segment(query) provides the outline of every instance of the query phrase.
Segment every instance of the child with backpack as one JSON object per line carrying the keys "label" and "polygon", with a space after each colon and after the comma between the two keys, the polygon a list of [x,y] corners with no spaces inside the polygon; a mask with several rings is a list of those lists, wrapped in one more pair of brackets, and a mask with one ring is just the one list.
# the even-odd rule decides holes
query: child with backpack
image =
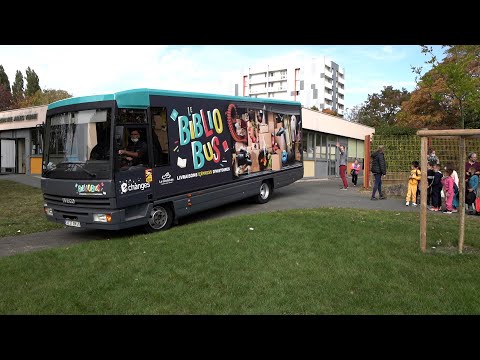
{"label": "child with backpack", "polygon": [[361,165],[358,163],[358,159],[355,159],[354,163],[352,163],[350,173],[352,177],[352,182],[354,187],[356,187],[358,179],[358,175],[361,169]]}
{"label": "child with backpack", "polygon": [[421,178],[421,172],[419,169],[419,162],[414,160],[411,164],[411,170],[408,182],[408,188],[406,198],[406,206],[410,206],[409,205],[410,200],[412,202],[412,206],[417,206],[416,200],[417,196],[417,190],[418,184]]}
{"label": "child with backpack", "polygon": [[442,181],[441,181],[443,176],[442,172],[440,170],[440,164],[436,164],[433,166],[434,170],[434,174],[431,186],[431,196],[432,194],[431,200],[432,208],[431,206],[430,210],[435,211],[440,211],[441,209],[441,205],[442,201],[441,196],[442,185]]}
{"label": "child with backpack", "polygon": [[445,170],[451,169],[451,176],[454,182],[453,187],[452,209],[452,213],[453,211],[454,213],[458,212],[459,202],[459,178],[457,173],[453,166],[454,165],[450,163],[446,165]]}
{"label": "child with backpack", "polygon": [[479,177],[475,174],[476,168],[472,166],[469,170],[469,173],[472,174],[469,179],[466,193],[465,202],[467,206],[468,214],[473,215],[480,210],[480,209],[476,209],[474,204],[477,197],[478,191]]}
{"label": "child with backpack", "polygon": [[435,167],[436,163],[430,162],[428,162],[427,169],[427,206],[433,206],[432,203],[432,186],[435,174],[434,165]]}
{"label": "child with backpack", "polygon": [[442,178],[441,182],[443,186],[443,190],[445,194],[445,205],[446,209],[442,212],[448,214],[452,214],[453,210],[453,205],[452,205],[454,194],[454,180],[452,176],[453,170],[451,167],[446,167],[445,173],[446,173],[444,177]]}

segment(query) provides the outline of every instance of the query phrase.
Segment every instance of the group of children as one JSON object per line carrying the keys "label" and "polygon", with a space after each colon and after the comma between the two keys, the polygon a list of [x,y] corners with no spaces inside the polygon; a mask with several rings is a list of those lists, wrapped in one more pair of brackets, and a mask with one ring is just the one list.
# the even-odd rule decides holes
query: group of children
{"label": "group of children", "polygon": [[[459,180],[457,172],[450,165],[444,166],[445,174],[442,173],[439,162],[428,162],[427,179],[428,183],[427,188],[427,205],[430,205],[428,210],[435,211],[442,211],[442,190],[443,190],[445,201],[445,208],[442,212],[448,214],[458,211],[459,198],[458,191],[458,182]],[[417,206],[417,198],[419,191],[418,187],[421,177],[421,172],[418,161],[413,161],[411,165],[411,170],[408,182],[408,188],[406,198],[406,206],[409,206],[411,200],[412,206]],[[475,173],[475,168],[473,167],[468,171],[471,174],[466,185],[466,193],[465,202],[467,206],[467,210],[469,214],[475,214],[478,210],[474,205],[478,190],[479,178]]]}

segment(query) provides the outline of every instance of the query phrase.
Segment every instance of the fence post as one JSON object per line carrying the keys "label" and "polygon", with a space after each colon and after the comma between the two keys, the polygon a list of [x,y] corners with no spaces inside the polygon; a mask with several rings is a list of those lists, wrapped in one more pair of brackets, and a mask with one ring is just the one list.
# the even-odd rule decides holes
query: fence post
{"label": "fence post", "polygon": [[427,159],[428,149],[427,151],[429,137],[423,136],[421,138],[421,179],[420,183],[421,189],[420,194],[421,198],[420,207],[420,247],[422,252],[425,253],[426,252],[427,238],[427,225],[426,227],[427,219]]}
{"label": "fence post", "polygon": [[370,135],[366,135],[365,137],[364,146],[364,189],[368,189],[369,188],[370,178],[370,154],[371,156],[370,147]]}
{"label": "fence post", "polygon": [[465,164],[466,160],[465,149],[465,136],[460,137],[459,151],[460,165],[458,170],[459,178],[459,203],[458,210],[460,219],[459,230],[459,234],[458,251],[461,255],[463,253],[464,241],[464,237],[465,209],[465,190],[466,186],[465,181]]}

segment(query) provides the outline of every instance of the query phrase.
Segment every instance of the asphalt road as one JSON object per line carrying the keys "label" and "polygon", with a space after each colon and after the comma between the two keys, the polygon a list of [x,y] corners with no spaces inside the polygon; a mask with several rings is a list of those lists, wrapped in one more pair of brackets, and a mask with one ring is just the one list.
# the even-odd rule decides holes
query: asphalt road
{"label": "asphalt road", "polygon": [[[210,219],[217,219],[241,215],[290,209],[327,207],[340,208],[373,209],[384,210],[419,212],[421,207],[406,207],[403,197],[389,198],[384,200],[370,201],[371,192],[363,189],[361,177],[357,188],[351,187],[347,191],[341,190],[341,179],[302,180],[275,191],[270,201],[265,204],[256,204],[246,200],[226,205],[184,218],[179,220],[175,226],[186,226],[195,222]],[[66,228],[44,232],[0,238],[0,257],[50,248],[54,247],[63,246],[95,240],[110,239],[137,234],[139,230],[135,229],[122,230],[121,232],[112,231]],[[11,180],[40,188],[40,177],[24,175],[3,175],[0,179]]]}

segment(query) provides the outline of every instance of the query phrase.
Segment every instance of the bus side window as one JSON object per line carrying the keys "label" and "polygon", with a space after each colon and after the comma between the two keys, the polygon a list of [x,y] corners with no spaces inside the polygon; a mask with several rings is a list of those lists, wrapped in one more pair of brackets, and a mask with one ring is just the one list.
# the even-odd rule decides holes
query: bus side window
{"label": "bus side window", "polygon": [[154,163],[155,166],[168,165],[169,163],[168,131],[167,120],[167,113],[166,108],[151,108],[152,120],[152,137],[153,141]]}

